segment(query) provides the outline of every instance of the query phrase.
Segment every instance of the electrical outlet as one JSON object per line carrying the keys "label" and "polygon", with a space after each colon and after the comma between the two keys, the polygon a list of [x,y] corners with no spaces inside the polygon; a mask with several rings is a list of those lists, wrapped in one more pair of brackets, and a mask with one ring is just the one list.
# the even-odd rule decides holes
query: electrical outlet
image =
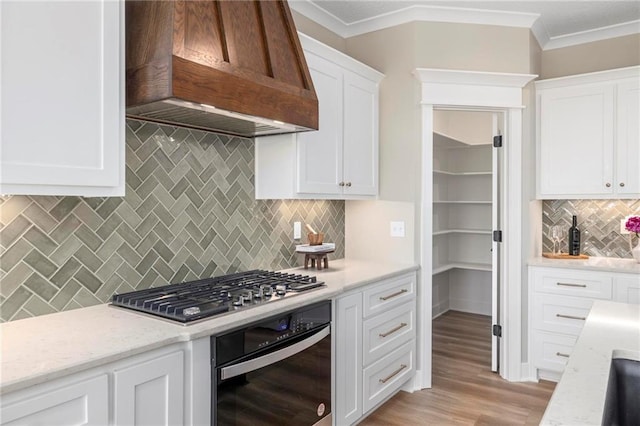
{"label": "electrical outlet", "polygon": [[390,236],[393,237],[405,237],[405,222],[403,221],[393,221],[391,222],[390,223]]}
{"label": "electrical outlet", "polygon": [[301,222],[297,221],[295,223],[294,221],[293,232],[293,236],[294,240],[298,240],[301,239]]}
{"label": "electrical outlet", "polygon": [[630,233],[627,229],[626,231],[625,225],[629,217],[632,217],[630,216],[625,217],[627,218],[621,219],[620,228],[620,233],[623,235],[627,235]]}

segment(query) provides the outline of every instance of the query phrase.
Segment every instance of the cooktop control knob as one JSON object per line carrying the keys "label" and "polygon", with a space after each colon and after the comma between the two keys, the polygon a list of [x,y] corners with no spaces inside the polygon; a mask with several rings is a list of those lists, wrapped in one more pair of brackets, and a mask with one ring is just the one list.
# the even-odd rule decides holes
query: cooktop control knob
{"label": "cooktop control knob", "polygon": [[287,288],[286,284],[277,284],[276,287],[276,294],[279,295],[285,295],[287,291]]}
{"label": "cooktop control knob", "polygon": [[260,286],[260,293],[262,298],[268,298],[272,297],[273,293],[273,290],[271,286],[266,284],[264,284]]}

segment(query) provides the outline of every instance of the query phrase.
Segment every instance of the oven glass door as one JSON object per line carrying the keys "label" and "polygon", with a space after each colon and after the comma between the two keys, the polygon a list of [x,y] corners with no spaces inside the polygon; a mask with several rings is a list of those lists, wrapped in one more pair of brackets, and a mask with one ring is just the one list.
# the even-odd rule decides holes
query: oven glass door
{"label": "oven glass door", "polygon": [[331,349],[330,324],[322,329],[266,354],[238,363],[233,363],[216,369],[217,385],[215,392],[216,408],[213,413],[214,425],[221,426],[288,425],[305,426],[327,421],[330,425],[331,401]]}

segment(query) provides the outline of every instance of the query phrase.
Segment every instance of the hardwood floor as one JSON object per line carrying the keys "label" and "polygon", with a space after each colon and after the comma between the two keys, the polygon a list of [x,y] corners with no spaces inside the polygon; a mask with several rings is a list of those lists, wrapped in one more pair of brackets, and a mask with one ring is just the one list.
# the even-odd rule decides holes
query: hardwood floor
{"label": "hardwood floor", "polygon": [[553,382],[527,383],[511,383],[504,380],[497,374],[490,371],[491,352],[490,331],[490,317],[453,311],[449,311],[433,321],[433,388],[412,393],[400,392],[361,423],[366,426],[451,425],[538,425],[555,386]]}

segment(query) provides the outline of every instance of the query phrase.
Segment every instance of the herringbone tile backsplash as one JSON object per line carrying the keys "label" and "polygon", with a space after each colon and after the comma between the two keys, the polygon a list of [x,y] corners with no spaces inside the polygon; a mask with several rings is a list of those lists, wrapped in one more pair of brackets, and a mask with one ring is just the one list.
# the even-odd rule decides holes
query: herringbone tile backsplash
{"label": "herringbone tile backsplash", "polygon": [[[554,225],[559,225],[568,230],[571,225],[573,215],[577,215],[578,227],[581,232],[581,252],[590,256],[598,256],[620,258],[631,258],[629,243],[629,235],[620,234],[620,221],[630,215],[640,215],[640,200],[548,200],[543,202],[543,252],[552,252],[553,244],[549,236],[549,228]],[[563,252],[568,252],[566,234],[561,244]],[[634,236],[633,245],[636,241]]]}
{"label": "herringbone tile backsplash", "polygon": [[254,200],[254,146],[251,140],[168,126],[129,120],[126,131],[126,196],[105,198],[34,196],[10,196],[0,198],[0,321],[6,321],[104,303],[115,293],[214,276],[236,271],[260,268],[279,270],[302,264],[294,250],[298,242],[292,239],[293,221],[301,221],[325,232],[325,241],[336,242],[337,249],[332,258],[344,258],[344,201]]}

